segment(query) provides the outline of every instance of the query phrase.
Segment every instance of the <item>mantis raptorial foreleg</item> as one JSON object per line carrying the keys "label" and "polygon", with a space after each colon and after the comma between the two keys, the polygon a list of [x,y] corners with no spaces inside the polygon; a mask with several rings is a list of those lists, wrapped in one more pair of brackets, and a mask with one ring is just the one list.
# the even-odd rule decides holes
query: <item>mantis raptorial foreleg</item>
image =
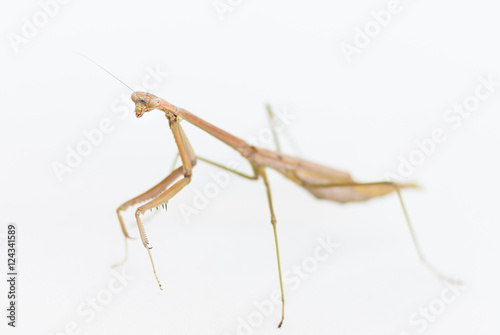
{"label": "mantis raptorial foreleg", "polygon": [[[154,194],[154,198],[147,203],[137,208],[135,215],[142,243],[147,250],[150,258],[154,273],[160,288],[162,288],[156,272],[153,260],[143,224],[140,218],[147,210],[155,208],[164,205],[191,181],[192,168],[196,163],[196,157],[193,150],[178,121],[172,121],[170,125],[182,162],[182,166],[176,169],[159,184],[139,197],[133,199],[126,203],[127,207],[135,203],[141,199]],[[171,186],[167,186],[183,174],[184,177]],[[122,224],[122,229],[124,229],[123,220],[119,222]],[[125,229],[123,234],[127,233]],[[165,190],[165,186],[169,187]],[[128,237],[128,234],[124,236]]]}
{"label": "mantis raptorial foreleg", "polygon": [[121,212],[134,205],[155,198],[162,193],[178,178],[183,174],[183,168],[182,166],[171,172],[168,176],[159,183],[150,189],[138,196],[126,202],[117,208],[116,212],[119,220],[120,226],[124,235],[125,239],[125,257],[123,261],[112,266],[115,267],[121,265],[127,261],[128,257],[128,246],[127,239],[131,238],[128,234],[122,217]]}
{"label": "mantis raptorial foreleg", "polygon": [[131,238],[128,233],[125,227],[121,212],[134,205],[155,198],[166,190],[171,183],[181,176],[184,168],[180,167],[173,171],[164,179],[156,185],[150,189],[138,196],[124,203],[117,208],[116,212],[118,216],[121,228],[125,238]]}
{"label": "mantis raptorial foreleg", "polygon": [[153,259],[151,254],[150,249],[143,225],[139,217],[144,214],[148,210],[157,207],[166,203],[189,183],[191,178],[190,176],[185,176],[184,178],[178,181],[161,195],[157,198],[146,204],[142,206],[137,209],[135,214],[142,242],[148,252],[156,279],[161,290],[162,287],[157,275],[155,268]]}
{"label": "mantis raptorial foreleg", "polygon": [[414,245],[416,249],[420,259],[429,270],[441,280],[449,282],[453,284],[459,284],[462,282],[448,277],[440,273],[426,258],[423,253],[418,241],[415,233],[404,202],[398,185],[396,182],[388,181],[379,181],[377,182],[372,182],[360,183],[356,182],[342,183],[332,183],[318,184],[304,183],[303,186],[307,188],[353,187],[359,186],[364,187],[369,187],[369,188],[383,185],[388,186],[394,189],[398,196],[399,201],[405,217],[412,239]]}

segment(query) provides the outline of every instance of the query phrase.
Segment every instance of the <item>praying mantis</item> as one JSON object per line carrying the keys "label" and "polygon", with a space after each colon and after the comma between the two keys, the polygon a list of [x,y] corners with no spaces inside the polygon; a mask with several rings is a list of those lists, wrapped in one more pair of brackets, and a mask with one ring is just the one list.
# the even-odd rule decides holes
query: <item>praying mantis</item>
{"label": "praying mantis", "polygon": [[[148,240],[141,218],[147,211],[163,206],[191,182],[193,169],[199,160],[230,172],[250,180],[262,180],[265,186],[275,244],[281,296],[281,318],[278,328],[282,326],[284,319],[285,303],[277,231],[277,221],[274,211],[270,186],[266,170],[273,169],[318,198],[340,203],[359,202],[386,195],[395,192],[398,198],[415,247],[420,259],[429,270],[441,280],[453,283],[460,282],[442,275],[424,256],[418,242],[400,191],[403,188],[414,188],[419,186],[409,183],[397,183],[392,181],[356,182],[349,173],[284,154],[279,151],[272,151],[254,146],[198,117],[186,110],[178,107],[150,93],[135,91],[100,65],[88,59],[133,91],[131,98],[135,105],[135,114],[138,119],[154,109],[164,112],[175,141],[182,166],[174,168],[168,176],[148,190],[118,207],[116,211],[121,229],[125,238],[127,252],[127,241],[130,237],[128,233],[121,213],[132,206],[146,202],[136,209],[135,216],[141,240],[148,253],[156,280],[161,290],[162,287],[156,271]],[[196,155],[181,125],[183,120],[199,128],[237,151],[251,166],[254,175],[248,175]],[[272,109],[267,105],[268,114],[272,116]],[[276,133],[272,127],[274,137],[277,143]],[[127,258],[127,254],[124,261],[116,266],[123,264]]]}

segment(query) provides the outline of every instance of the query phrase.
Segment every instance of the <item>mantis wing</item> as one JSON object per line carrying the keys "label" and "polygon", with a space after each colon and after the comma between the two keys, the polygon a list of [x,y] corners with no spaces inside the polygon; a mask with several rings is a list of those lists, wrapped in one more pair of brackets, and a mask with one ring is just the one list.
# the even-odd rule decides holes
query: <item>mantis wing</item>
{"label": "mantis wing", "polygon": [[[354,180],[349,173],[298,158],[259,148],[256,151],[251,160],[258,165],[268,167],[275,170],[298,185],[303,187],[318,199],[323,199],[341,203],[351,202],[364,201],[391,193],[395,190],[395,185],[388,182],[366,183],[359,183]],[[416,185],[410,184],[398,184],[399,188],[410,187],[416,187]]]}

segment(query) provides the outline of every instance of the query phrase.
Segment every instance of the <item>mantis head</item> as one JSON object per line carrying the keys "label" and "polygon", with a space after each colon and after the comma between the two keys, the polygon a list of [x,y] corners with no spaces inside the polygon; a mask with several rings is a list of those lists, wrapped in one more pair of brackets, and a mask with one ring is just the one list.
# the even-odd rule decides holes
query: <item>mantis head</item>
{"label": "mantis head", "polygon": [[145,113],[150,111],[154,109],[159,109],[162,103],[161,99],[157,97],[152,94],[144,92],[133,92],[131,97],[135,105],[135,113],[137,118],[140,118]]}
{"label": "mantis head", "polygon": [[139,118],[145,113],[155,109],[165,112],[168,117],[171,117],[176,114],[177,108],[173,105],[158,97],[150,93],[142,92],[133,92],[131,97],[135,105],[135,109],[136,117]]}

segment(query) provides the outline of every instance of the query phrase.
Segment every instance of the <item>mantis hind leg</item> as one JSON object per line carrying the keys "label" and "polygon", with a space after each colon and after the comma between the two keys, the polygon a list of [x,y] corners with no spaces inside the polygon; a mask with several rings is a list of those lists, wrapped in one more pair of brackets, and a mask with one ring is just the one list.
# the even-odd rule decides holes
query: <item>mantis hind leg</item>
{"label": "mantis hind leg", "polygon": [[[413,243],[417,251],[418,255],[420,259],[427,268],[436,276],[441,280],[455,284],[460,284],[462,283],[458,280],[450,278],[444,275],[433,266],[427,259],[424,255],[418,241],[410,219],[404,202],[400,190],[400,185],[394,182],[388,181],[381,181],[377,182],[373,182],[361,183],[356,182],[340,183],[312,184],[307,184],[303,186],[310,188],[339,187],[347,187],[360,186],[366,188],[381,186],[387,186],[392,187],[395,192],[396,192],[402,209],[411,235]],[[406,186],[416,186],[414,185],[410,184]]]}
{"label": "mantis hind leg", "polygon": [[271,217],[271,222],[273,229],[276,250],[278,270],[279,276],[280,286],[282,305],[282,315],[281,320],[278,326],[279,329],[283,323],[284,319],[284,308],[285,304],[283,286],[282,275],[281,270],[279,250],[277,234],[276,226],[277,222],[274,211],[273,206],[270,188],[265,169],[259,169],[259,173],[263,179],[266,189],[268,201]]}

